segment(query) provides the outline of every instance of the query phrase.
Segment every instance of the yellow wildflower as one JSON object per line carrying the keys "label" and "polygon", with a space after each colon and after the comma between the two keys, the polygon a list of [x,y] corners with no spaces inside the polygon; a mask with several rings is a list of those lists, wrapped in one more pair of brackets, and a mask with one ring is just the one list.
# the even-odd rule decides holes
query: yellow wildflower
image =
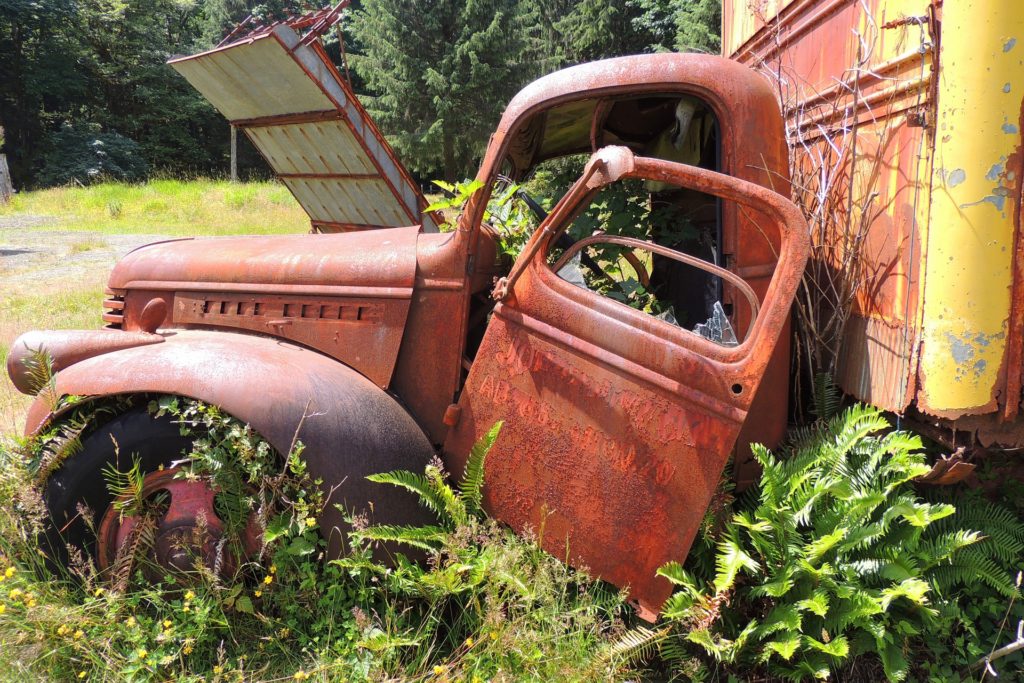
{"label": "yellow wildflower", "polygon": [[2,604],[0,604],[0,615],[2,615],[6,610],[6,605]]}
{"label": "yellow wildflower", "polygon": [[8,594],[9,598],[12,600],[18,599],[17,598],[22,595],[22,591],[16,588],[11,590]]}
{"label": "yellow wildflower", "polygon": [[2,583],[6,578],[6,576],[4,574],[0,573],[0,583]]}
{"label": "yellow wildflower", "polygon": [[56,632],[58,636],[63,636],[67,634],[70,630],[68,626],[62,624],[62,625],[57,628]]}
{"label": "yellow wildflower", "polygon": [[4,573],[5,578],[11,578],[15,575],[16,571],[16,569],[12,566],[6,569]]}
{"label": "yellow wildflower", "polygon": [[309,678],[309,674],[307,674],[304,670],[300,669],[300,670],[296,671],[293,677],[295,680],[300,681]]}
{"label": "yellow wildflower", "polygon": [[174,657],[171,655],[165,655],[160,661],[160,666],[168,666],[174,661]]}
{"label": "yellow wildflower", "polygon": [[312,517],[308,517],[305,521],[307,527],[311,527],[315,526],[316,522],[316,519]]}
{"label": "yellow wildflower", "polygon": [[183,612],[189,612],[190,610],[190,606],[186,604],[183,608]]}
{"label": "yellow wildflower", "polygon": [[193,651],[193,644],[190,640],[185,642],[182,651],[184,655],[190,655]]}
{"label": "yellow wildflower", "polygon": [[144,648],[140,648],[137,652],[138,657],[141,659],[145,658],[148,654],[148,651]]}
{"label": "yellow wildflower", "polygon": [[164,620],[163,623],[163,627],[166,631],[166,629],[170,629],[174,623],[170,620]]}
{"label": "yellow wildflower", "polygon": [[87,672],[83,670],[79,672],[78,677],[79,679],[83,679],[87,676]]}
{"label": "yellow wildflower", "polygon": [[73,637],[76,641],[80,639],[84,636],[84,632],[80,629],[79,629],[74,632]]}
{"label": "yellow wildflower", "polygon": [[275,578],[271,575],[267,575],[264,579],[263,582],[264,584],[269,585],[273,582],[273,578]]}
{"label": "yellow wildflower", "polygon": [[498,638],[498,633],[493,631],[490,633],[490,637],[492,641],[496,641]]}
{"label": "yellow wildflower", "polygon": [[184,599],[187,601],[193,600],[196,597],[193,591],[189,590],[184,595]]}
{"label": "yellow wildflower", "polygon": [[438,676],[445,672],[443,667],[439,665],[435,665],[433,668],[433,673]]}
{"label": "yellow wildflower", "polygon": [[125,621],[126,625],[130,627],[134,627],[136,624],[136,620],[134,616],[130,616]]}
{"label": "yellow wildflower", "polygon": [[219,665],[215,665],[213,668],[213,672],[215,675],[219,675],[223,672],[223,668]]}
{"label": "yellow wildflower", "polygon": [[474,641],[472,637],[468,637],[465,642],[467,647],[472,648],[474,645]]}
{"label": "yellow wildflower", "polygon": [[35,607],[37,603],[35,599],[30,599],[26,602],[26,606],[30,608]]}
{"label": "yellow wildflower", "polygon": [[269,569],[269,571],[271,574],[275,574],[277,572],[277,568],[276,565],[271,565]]}
{"label": "yellow wildflower", "polygon": [[254,595],[256,598],[260,598],[262,595],[262,591],[260,590],[256,590],[255,592],[254,590]]}
{"label": "yellow wildflower", "polygon": [[104,593],[104,589],[100,587],[99,587],[95,589],[94,593],[95,597],[99,597]]}

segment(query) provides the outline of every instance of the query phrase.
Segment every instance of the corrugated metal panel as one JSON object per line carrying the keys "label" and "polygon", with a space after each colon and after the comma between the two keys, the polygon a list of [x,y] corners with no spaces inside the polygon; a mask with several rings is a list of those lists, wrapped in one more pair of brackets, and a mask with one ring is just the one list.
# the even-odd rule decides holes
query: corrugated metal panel
{"label": "corrugated metal panel", "polygon": [[[928,15],[928,0],[798,0],[770,2],[760,17],[749,16],[745,3],[734,0],[723,3],[723,44],[739,61],[762,69],[778,85],[785,107],[794,168],[813,186],[833,145],[846,151],[828,167],[834,186],[836,218],[816,233],[818,267],[828,273],[843,256],[837,251],[854,243],[860,251],[863,268],[861,285],[840,353],[837,381],[850,394],[889,410],[903,411],[914,398],[915,353],[920,335],[920,296],[923,246],[926,240],[931,142],[926,129],[911,122],[919,112],[931,110],[933,62],[928,25],[902,23],[883,29],[890,20]],[[861,222],[868,226],[862,239],[844,241],[837,228],[854,231]],[[804,191],[818,192],[821,187],[808,187]],[[849,134],[856,124],[856,140]]]}
{"label": "corrugated metal panel", "polygon": [[276,171],[280,174],[306,173],[329,174],[367,174],[376,173],[376,169],[364,153],[354,135],[343,121],[326,121],[298,124],[249,128],[248,132],[250,137]]}
{"label": "corrugated metal panel", "polygon": [[242,128],[309,215],[316,229],[324,231],[393,227],[422,223],[424,231],[437,232],[437,219],[423,212],[427,202],[317,42],[304,41],[291,27],[281,24],[268,33],[170,63],[234,124]]}
{"label": "corrugated metal panel", "polygon": [[[890,411],[903,412],[910,403],[913,393],[913,387],[906,384],[912,380],[910,376],[910,352],[914,339],[909,336],[905,327],[897,322],[875,318],[866,318],[855,315],[847,322],[844,354],[840,360],[837,380],[844,390],[860,399]],[[888,381],[878,381],[883,377]]]}
{"label": "corrugated metal panel", "polygon": [[282,180],[307,210],[312,220],[362,226],[388,226],[399,225],[405,218],[404,214],[394,202],[388,186],[381,179],[348,179],[343,182],[313,178],[286,178]]}
{"label": "corrugated metal panel", "polygon": [[180,73],[230,121],[258,118],[267,116],[334,109],[334,105],[314,81],[308,78],[298,63],[283,50],[281,44],[270,35],[247,42],[240,43],[172,62],[171,66]]}

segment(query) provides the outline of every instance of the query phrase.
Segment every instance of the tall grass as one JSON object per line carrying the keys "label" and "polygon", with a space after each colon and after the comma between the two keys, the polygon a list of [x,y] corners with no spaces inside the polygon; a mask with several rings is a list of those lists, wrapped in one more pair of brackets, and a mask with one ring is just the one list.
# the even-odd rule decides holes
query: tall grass
{"label": "tall grass", "polygon": [[[0,662],[0,680],[263,681],[521,681],[624,681],[635,677],[628,666],[603,656],[609,643],[629,625],[629,612],[618,593],[557,561],[533,540],[520,538],[478,513],[454,517],[439,509],[439,526],[423,527],[435,542],[422,565],[401,558],[384,564],[374,558],[375,532],[414,531],[404,527],[367,527],[365,515],[355,516],[348,554],[331,563],[316,515],[329,502],[310,477],[296,451],[282,463],[255,433],[210,407],[166,397],[151,403],[151,411],[173,416],[180,426],[198,437],[183,466],[192,477],[209,477],[221,493],[222,508],[244,511],[234,523],[222,512],[226,533],[238,534],[252,511],[273,498],[261,549],[234,572],[215,573],[197,564],[184,587],[169,577],[161,588],[138,571],[148,563],[148,541],[126,553],[125,570],[98,576],[88,558],[72,559],[68,574],[45,567],[33,542],[46,516],[39,493],[39,464],[74,455],[71,446],[103,438],[99,425],[81,441],[58,434],[15,449],[0,448]],[[460,498],[440,468],[426,468],[435,490],[454,506]],[[137,494],[129,515],[159,514],[159,503]],[[69,419],[79,426],[96,418],[99,409],[82,403]],[[130,491],[130,473],[111,491]],[[229,482],[246,483],[233,498]],[[482,473],[473,490],[480,492]]]}
{"label": "tall grass", "polygon": [[[84,280],[41,287],[32,283],[21,284],[0,281],[0,368],[4,368],[10,346],[18,335],[32,329],[95,329],[101,326],[102,304],[106,272],[98,272]],[[0,439],[20,433],[25,414],[32,399],[16,390],[3,370],[0,374]]]}
{"label": "tall grass", "polygon": [[[275,182],[232,183],[228,181],[198,178],[193,180],[157,179],[138,184],[111,182],[85,187],[62,187],[21,193],[7,206],[0,206],[0,217],[27,214],[54,218],[60,230],[122,234],[159,233],[182,236],[291,233],[308,231],[309,218],[284,186]],[[42,228],[25,229],[54,229],[52,224]]]}

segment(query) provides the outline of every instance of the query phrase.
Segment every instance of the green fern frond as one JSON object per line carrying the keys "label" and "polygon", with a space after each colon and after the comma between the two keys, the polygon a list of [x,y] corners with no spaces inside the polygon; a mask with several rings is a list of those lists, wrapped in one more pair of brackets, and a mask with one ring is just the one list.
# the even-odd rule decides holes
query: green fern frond
{"label": "green fern frond", "polygon": [[422,526],[388,525],[375,525],[359,531],[353,531],[352,536],[359,540],[369,540],[381,542],[395,542],[429,551],[436,551],[446,537],[447,531],[441,527],[432,525]]}
{"label": "green fern frond", "polygon": [[642,626],[638,626],[627,631],[615,641],[601,650],[598,656],[599,661],[607,663],[614,662],[628,665],[648,659],[671,632],[671,627],[652,629]]}
{"label": "green fern frond", "polygon": [[716,559],[716,573],[714,583],[716,592],[721,593],[731,589],[734,585],[736,577],[740,571],[745,569],[753,573],[760,569],[760,564],[746,553],[740,544],[734,532],[720,542]]}
{"label": "green fern frond", "polygon": [[426,476],[403,470],[396,470],[391,472],[368,475],[367,479],[374,482],[388,484],[404,488],[416,494],[423,505],[435,513],[442,514],[445,510],[445,502],[438,496],[429,480]]}
{"label": "green fern frond", "polygon": [[504,422],[499,421],[473,446],[466,464],[464,476],[459,488],[461,498],[468,513],[472,515],[479,515],[481,511],[481,505],[484,481],[484,468],[486,457],[499,435]]}
{"label": "green fern frond", "polygon": [[456,527],[463,525],[468,522],[469,516],[464,502],[446,480],[443,472],[433,465],[428,465],[425,470],[426,479],[431,490],[437,500],[441,501],[441,510],[443,519]]}
{"label": "green fern frond", "polygon": [[840,410],[842,395],[832,377],[829,373],[820,372],[815,375],[813,382],[813,404],[812,411],[818,419],[828,420],[834,418]]}

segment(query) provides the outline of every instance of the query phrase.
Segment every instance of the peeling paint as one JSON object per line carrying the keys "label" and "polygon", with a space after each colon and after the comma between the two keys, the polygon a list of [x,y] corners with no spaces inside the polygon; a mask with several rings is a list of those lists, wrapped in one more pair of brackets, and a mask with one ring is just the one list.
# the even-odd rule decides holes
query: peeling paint
{"label": "peeling paint", "polygon": [[1003,123],[1002,128],[1003,132],[1009,134],[1015,134],[1019,133],[1018,128],[1015,124],[1007,123]]}
{"label": "peeling paint", "polygon": [[962,183],[966,180],[966,173],[963,168],[958,168],[949,173],[947,180],[947,184],[951,187],[954,187]]}
{"label": "peeling paint", "polygon": [[955,362],[960,365],[964,364],[973,359],[975,350],[970,341],[959,339],[951,333],[947,332],[947,339],[949,343],[950,352]]}
{"label": "peeling paint", "polygon": [[1003,51],[1004,53],[1008,52],[1013,49],[1017,41],[1017,38],[1011,38],[1005,42],[1003,46]]}
{"label": "peeling paint", "polygon": [[1000,212],[1004,211],[1006,195],[1009,192],[1004,188],[998,187],[993,190],[993,194],[988,195],[974,202],[963,203],[959,205],[959,209],[965,209],[970,207],[977,206],[983,203],[989,203],[996,207]]}
{"label": "peeling paint", "polygon": [[987,370],[989,361],[985,356],[993,341],[1001,341],[1006,338],[1005,331],[994,334],[976,333],[972,335],[969,331],[961,337],[947,330],[945,336],[949,352],[955,364],[954,380],[958,382],[966,380],[979,380]]}
{"label": "peeling paint", "polygon": [[992,166],[985,176],[986,179],[992,181],[998,181],[1005,169],[1006,156],[1002,156],[999,162]]}
{"label": "peeling paint", "polygon": [[1011,83],[1007,82],[1007,84],[1006,82],[1001,90],[1005,93],[1010,93],[1011,91]]}

